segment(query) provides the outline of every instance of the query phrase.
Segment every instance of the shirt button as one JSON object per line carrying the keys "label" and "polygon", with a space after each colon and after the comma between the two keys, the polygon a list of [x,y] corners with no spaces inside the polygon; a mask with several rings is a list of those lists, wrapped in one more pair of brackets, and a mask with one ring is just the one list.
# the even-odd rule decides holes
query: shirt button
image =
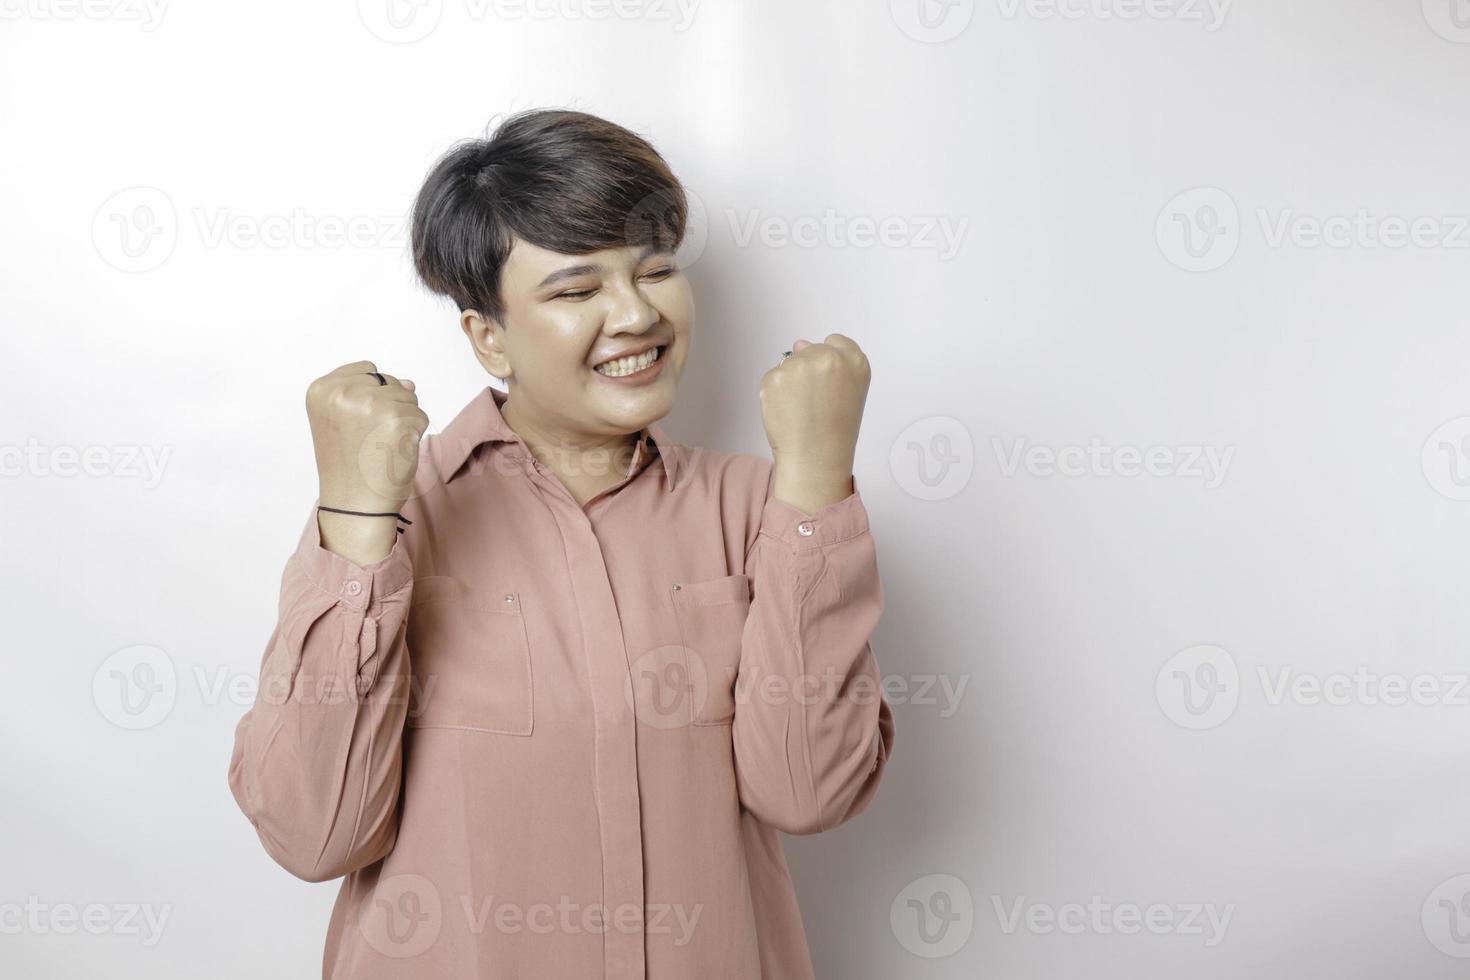
{"label": "shirt button", "polygon": [[515,600],[514,594],[505,594],[504,601],[508,604],[514,604]]}
{"label": "shirt button", "polygon": [[349,596],[355,597],[361,594],[362,590],[362,585],[359,581],[353,580],[349,580],[346,585],[346,591]]}
{"label": "shirt button", "polygon": [[797,529],[800,534],[804,536],[811,536],[814,532],[814,527],[812,523],[808,521],[800,523]]}

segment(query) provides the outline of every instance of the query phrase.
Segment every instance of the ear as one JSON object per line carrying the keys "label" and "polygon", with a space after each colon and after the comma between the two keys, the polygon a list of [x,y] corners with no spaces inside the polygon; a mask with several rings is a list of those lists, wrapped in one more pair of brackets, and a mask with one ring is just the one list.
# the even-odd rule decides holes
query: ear
{"label": "ear", "polygon": [[484,316],[475,309],[466,309],[461,312],[461,326],[471,344],[480,363],[493,377],[503,380],[510,378],[513,373],[504,344],[504,327],[499,321]]}

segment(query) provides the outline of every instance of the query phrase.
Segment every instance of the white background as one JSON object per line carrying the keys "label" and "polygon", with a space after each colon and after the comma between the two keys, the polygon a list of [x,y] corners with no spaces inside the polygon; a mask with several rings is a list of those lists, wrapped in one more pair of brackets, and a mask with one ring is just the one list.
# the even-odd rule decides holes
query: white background
{"label": "white background", "polygon": [[[822,978],[1463,977],[1470,962],[1470,691],[1466,691],[1470,515],[1469,132],[1470,5],[1461,0],[1242,0],[1223,10],[1184,0],[797,3],[711,0],[690,9],[632,0],[618,9],[427,0],[391,23],[383,0],[323,4],[0,0],[0,316],[3,320],[4,669],[0,692],[0,970],[6,977],[316,977],[335,884],[300,883],[269,860],[225,785],[231,739],[273,622],[279,576],[316,491],[302,396],[311,377],[358,357],[414,380],[437,430],[486,382],[447,306],[415,285],[400,224],[433,158],[503,113],[546,104],[588,109],[649,136],[703,205],[706,239],[690,270],[701,313],[673,433],[690,444],[763,453],[757,381],[795,337],[854,336],[875,365],[856,473],[874,524],[888,605],[874,645],[896,708],[896,753],[870,810],[826,836],[787,840],[818,973]],[[141,662],[162,687],[140,729],[118,699]],[[97,902],[95,933],[68,919]],[[363,238],[353,247],[330,238],[347,221]],[[67,455],[91,449],[90,475]],[[156,473],[127,457],[155,453]]]}

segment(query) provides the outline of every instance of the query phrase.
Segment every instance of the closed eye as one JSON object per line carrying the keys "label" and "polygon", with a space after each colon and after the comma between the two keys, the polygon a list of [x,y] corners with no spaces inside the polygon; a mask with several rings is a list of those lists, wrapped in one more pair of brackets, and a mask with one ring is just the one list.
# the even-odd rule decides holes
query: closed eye
{"label": "closed eye", "polygon": [[[567,291],[557,294],[556,299],[582,300],[596,293],[595,289]],[[676,271],[671,267],[665,267],[646,274],[644,278],[659,281],[666,279]]]}

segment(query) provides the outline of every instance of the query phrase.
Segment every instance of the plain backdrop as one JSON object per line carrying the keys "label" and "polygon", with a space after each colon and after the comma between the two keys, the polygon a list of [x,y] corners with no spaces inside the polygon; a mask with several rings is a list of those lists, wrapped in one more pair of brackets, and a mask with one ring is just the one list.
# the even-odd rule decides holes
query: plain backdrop
{"label": "plain backdrop", "polygon": [[689,269],[699,306],[698,334],[669,430],[688,444],[763,453],[758,380],[795,338],[848,333],[874,363],[856,470],[878,545],[887,603],[874,645],[897,714],[895,754],[869,811],[829,834],[786,841],[820,978],[1454,978],[1470,970],[1470,602],[1469,181],[1470,5],[1462,0],[896,0],[889,2],[384,0],[233,5],[171,0],[0,0],[0,253],[3,668],[0,674],[0,972],[7,977],[316,977],[335,883],[307,885],[271,863],[226,788],[229,748],[273,624],[280,574],[316,493],[302,394],[313,376],[360,357],[413,380],[437,431],[486,383],[449,307],[414,283],[402,221],[431,161],[515,109],[557,105],[596,112],[651,138],[698,200]]}

